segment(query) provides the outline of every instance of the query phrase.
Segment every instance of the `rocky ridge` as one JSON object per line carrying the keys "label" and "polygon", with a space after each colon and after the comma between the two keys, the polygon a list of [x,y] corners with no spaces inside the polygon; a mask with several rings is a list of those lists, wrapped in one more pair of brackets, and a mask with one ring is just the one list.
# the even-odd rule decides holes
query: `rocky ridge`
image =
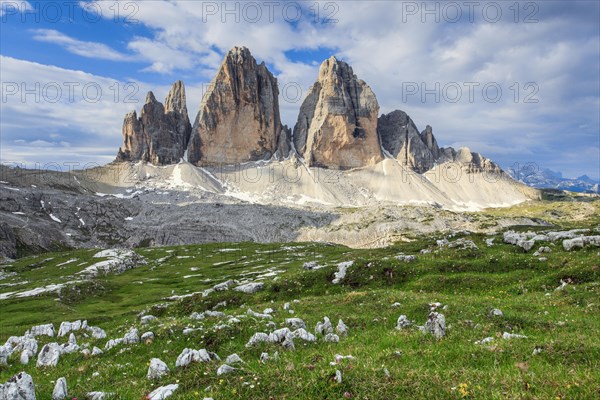
{"label": "rocky ridge", "polygon": [[162,106],[150,91],[138,119],[135,110],[126,115],[123,126],[123,144],[118,153],[116,161],[143,161],[158,165],[175,164],[184,159],[197,166],[229,165],[270,159],[281,160],[293,155],[303,160],[307,166],[343,170],[376,165],[388,157],[396,160],[407,169],[422,174],[443,163],[456,163],[467,172],[503,173],[499,166],[479,154],[464,148],[458,149],[439,147],[430,124],[421,133],[412,119],[404,111],[396,110],[378,117],[379,105],[375,95],[369,86],[355,75],[351,66],[332,56],[321,64],[317,80],[311,87],[302,105],[293,131],[281,123],[278,99],[279,94],[277,80],[264,63],[258,64],[246,47],[234,47],[227,54],[204,96],[192,129],[188,118],[184,86],[181,81],[176,81]]}

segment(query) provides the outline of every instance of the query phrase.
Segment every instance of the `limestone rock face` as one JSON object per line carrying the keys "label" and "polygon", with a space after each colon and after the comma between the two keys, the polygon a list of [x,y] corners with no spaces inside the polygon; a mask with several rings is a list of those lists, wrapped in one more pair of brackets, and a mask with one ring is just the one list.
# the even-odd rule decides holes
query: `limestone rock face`
{"label": "limestone rock face", "polygon": [[208,165],[231,164],[272,158],[277,150],[282,128],[279,110],[277,81],[263,62],[259,65],[246,47],[236,47],[228,52],[216,76],[213,80],[204,96],[194,124],[191,138],[188,147],[188,161],[198,165]]}
{"label": "limestone rock face", "polygon": [[293,132],[294,145],[298,153],[312,166],[340,169],[354,168],[375,164],[383,159],[377,129],[378,102],[371,88],[363,81],[358,79],[349,64],[332,57],[322,63],[317,81],[311,88],[301,107],[299,116]]}
{"label": "limestone rock face", "polygon": [[429,125],[419,134],[416,126],[412,119],[404,112],[400,110],[396,110],[388,114],[384,114],[379,117],[377,130],[381,140],[382,148],[393,157],[409,168],[420,173],[424,173],[438,164],[449,162],[455,163],[468,172],[503,173],[498,165],[478,153],[471,152],[468,148],[460,148],[457,152],[453,147],[440,148],[434,135],[432,127]]}
{"label": "limestone rock face", "polygon": [[429,136],[428,138],[427,130],[423,132],[425,137],[431,144],[430,148],[419,132],[413,120],[403,111],[396,110],[388,114],[384,114],[379,117],[377,130],[380,137],[383,148],[404,165],[418,172],[424,172],[430,169],[433,165],[437,158],[432,151],[437,148],[437,143],[429,126]]}
{"label": "limestone rock face", "polygon": [[157,101],[153,93],[149,91],[139,119],[135,111],[128,113],[124,119],[123,130],[123,144],[117,155],[117,161],[146,161],[158,165],[165,165],[179,162],[183,156],[191,133],[191,126],[187,112],[185,92],[183,82],[177,81],[173,85],[165,101],[165,105]]}
{"label": "limestone rock face", "polygon": [[434,159],[439,159],[441,154],[440,149],[434,136],[432,128],[430,125],[427,125],[425,130],[421,132],[420,136],[422,140],[430,151]]}

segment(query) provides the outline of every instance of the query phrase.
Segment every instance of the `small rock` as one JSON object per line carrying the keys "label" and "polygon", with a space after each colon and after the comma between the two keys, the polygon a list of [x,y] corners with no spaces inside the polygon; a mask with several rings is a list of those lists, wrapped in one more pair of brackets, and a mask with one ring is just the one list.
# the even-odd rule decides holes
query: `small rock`
{"label": "small rock", "polygon": [[164,362],[157,358],[151,359],[149,368],[147,374],[147,379],[159,379],[169,373],[169,368]]}
{"label": "small rock", "polygon": [[561,279],[560,281],[560,285],[556,288],[555,287],[555,291],[559,291],[563,290],[568,286],[568,282],[564,280]]}
{"label": "small rock", "polygon": [[304,262],[303,267],[303,269],[308,270],[313,270],[321,268],[316,261],[311,261],[307,262]]}
{"label": "small rock", "polygon": [[38,356],[37,365],[38,368],[43,367],[56,367],[59,361],[60,356],[62,351],[61,347],[56,343],[50,343],[43,346]]}
{"label": "small rock", "polygon": [[[29,350],[24,350],[21,352],[20,359],[20,363],[23,365],[27,365],[29,362],[32,355],[31,355]],[[1,361],[0,363],[1,365]]]}
{"label": "small rock", "polygon": [[46,336],[53,337],[55,336],[55,332],[53,324],[47,324],[43,325],[40,325],[32,327],[25,335],[29,334],[35,337],[36,336]]}
{"label": "small rock", "polygon": [[273,317],[272,315],[268,314],[263,314],[255,312],[251,309],[249,308],[247,311],[247,315],[257,318],[266,319],[272,319]]}
{"label": "small rock", "polygon": [[176,390],[178,389],[179,385],[177,384],[172,384],[164,386],[163,386],[156,389],[152,392],[145,398],[148,400],[162,400],[166,399],[172,395],[173,395]]}
{"label": "small rock", "polygon": [[316,341],[316,337],[312,334],[308,332],[303,328],[300,328],[293,332],[293,337],[296,338],[301,339],[305,341],[311,342],[315,342]]}
{"label": "small rock", "polygon": [[230,364],[243,363],[243,360],[235,353],[227,357],[225,361],[226,364]]}
{"label": "small rock", "polygon": [[217,376],[218,376],[230,373],[235,371],[235,368],[232,367],[226,364],[224,364],[220,366],[217,371]]}
{"label": "small rock", "polygon": [[543,352],[543,348],[539,346],[536,346],[533,351],[532,355],[534,356],[539,354]]}
{"label": "small rock", "polygon": [[97,347],[93,347],[92,353],[91,354],[92,356],[96,356],[104,353],[103,352],[103,351]]}
{"label": "small rock", "polygon": [[154,333],[149,331],[150,332],[145,332],[141,337],[142,342],[149,343],[153,341],[155,337]]}
{"label": "small rock", "polygon": [[484,345],[489,343],[494,340],[496,340],[492,337],[487,337],[479,341],[475,342],[477,344]]}
{"label": "small rock", "polygon": [[401,254],[394,257],[396,258],[396,259],[407,263],[409,262],[416,261],[416,256],[412,255],[407,255]]}
{"label": "small rock", "polygon": [[155,316],[151,315],[146,315],[141,317],[141,323],[145,325],[149,324],[152,322],[157,320],[157,318]]}
{"label": "small rock", "polygon": [[63,400],[68,397],[67,383],[66,378],[62,377],[56,381],[52,396],[52,400]]}
{"label": "small rock", "polygon": [[102,329],[98,327],[91,326],[87,328],[88,332],[91,332],[92,337],[95,339],[105,339],[107,336],[106,332]]}
{"label": "small rock", "polygon": [[431,312],[428,317],[427,321],[425,325],[425,331],[431,333],[436,339],[440,339],[444,337],[446,333],[446,324],[444,315],[440,313],[435,312]]}
{"label": "small rock", "polygon": [[333,328],[331,323],[328,317],[324,317],[324,322],[318,322],[315,328],[315,333],[317,334],[324,335],[329,333],[333,333]]}
{"label": "small rock", "polygon": [[293,341],[293,337],[290,335],[291,336],[286,336],[282,344],[282,347],[287,350],[295,350],[295,346]]}
{"label": "small rock", "polygon": [[501,317],[503,316],[503,312],[499,309],[495,308],[489,312],[489,316],[492,317]]}
{"label": "small rock", "polygon": [[401,303],[397,302],[393,303],[391,306],[392,308],[396,308],[401,306]]}
{"label": "small rock", "polygon": [[335,376],[335,381],[339,384],[343,383],[342,382],[342,375],[341,371],[337,370],[336,369]]}
{"label": "small rock", "polygon": [[289,328],[288,329],[287,327],[276,330],[269,334],[268,339],[269,342],[274,343],[281,343],[288,337],[292,337],[292,334]]}
{"label": "small rock", "polygon": [[79,321],[70,322],[66,321],[62,322],[59,328],[58,337],[62,337],[74,331],[78,331],[82,329],[86,329],[87,327],[87,321],[84,321],[85,325],[81,322],[83,321],[77,320]]}
{"label": "small rock", "polygon": [[397,330],[401,330],[408,327],[412,325],[412,321],[409,320],[406,315],[400,315],[397,321],[397,325],[396,328]]}
{"label": "small rock", "polygon": [[20,372],[20,373],[10,378],[6,384],[0,386],[0,395],[2,395],[1,400],[36,400],[35,387],[31,376],[24,372]]}
{"label": "small rock", "polygon": [[106,400],[112,397],[112,393],[108,393],[95,391],[93,392],[87,392],[86,396],[88,400]]}
{"label": "small rock", "polygon": [[132,327],[128,333],[123,337],[123,343],[126,344],[136,344],[140,342],[139,331],[135,328]]}
{"label": "small rock", "polygon": [[7,365],[8,363],[8,357],[9,357],[11,353],[7,347],[5,346],[0,346],[0,365]]}
{"label": "small rock", "polygon": [[245,293],[249,294],[253,294],[265,288],[263,287],[265,286],[263,282],[255,282],[253,283],[249,283],[235,287],[234,290]]}
{"label": "small rock", "polygon": [[342,319],[339,319],[338,323],[336,327],[336,331],[338,335],[343,336],[347,336],[348,329],[346,325],[344,323]]}
{"label": "small rock", "polygon": [[290,326],[294,329],[298,329],[301,328],[306,329],[306,325],[304,321],[302,319],[298,318],[290,318],[286,319],[286,324]]}
{"label": "small rock", "polygon": [[268,334],[262,332],[258,332],[253,335],[247,343],[246,346],[248,348],[260,343],[269,341],[269,335],[266,335]]}
{"label": "small rock", "polygon": [[527,336],[518,334],[513,334],[506,332],[504,332],[502,336],[502,338],[506,340],[523,338],[527,338]]}
{"label": "small rock", "polygon": [[338,269],[338,271],[334,273],[334,278],[332,281],[333,284],[338,284],[345,278],[347,271],[348,268],[353,265],[354,261],[348,261],[346,262],[342,262],[337,265]]}
{"label": "small rock", "polygon": [[338,343],[339,341],[340,340],[338,335],[331,333],[329,333],[325,335],[323,339],[324,342],[334,343]]}

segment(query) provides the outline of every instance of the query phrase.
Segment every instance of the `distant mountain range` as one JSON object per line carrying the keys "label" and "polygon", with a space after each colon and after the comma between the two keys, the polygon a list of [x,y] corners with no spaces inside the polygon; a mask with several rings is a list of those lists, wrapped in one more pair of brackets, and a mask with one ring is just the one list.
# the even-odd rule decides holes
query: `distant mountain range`
{"label": "distant mountain range", "polygon": [[549,169],[537,169],[537,167],[530,167],[526,166],[517,170],[509,167],[507,171],[512,178],[530,186],[536,188],[549,188],[584,193],[600,193],[599,182],[590,178],[586,174],[574,179],[563,177],[561,172],[556,172]]}

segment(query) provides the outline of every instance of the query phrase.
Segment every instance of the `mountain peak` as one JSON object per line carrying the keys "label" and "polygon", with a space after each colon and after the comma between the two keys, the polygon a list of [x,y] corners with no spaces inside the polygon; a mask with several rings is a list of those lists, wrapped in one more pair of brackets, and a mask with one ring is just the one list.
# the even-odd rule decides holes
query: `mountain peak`
{"label": "mountain peak", "polygon": [[282,125],[280,120],[278,98],[279,93],[276,79],[264,64],[259,65],[246,47],[234,47],[227,54],[204,96],[197,115],[188,147],[188,158],[191,163],[206,165],[231,164],[268,159],[274,155],[278,148],[278,142],[281,138]]}
{"label": "mountain peak", "polygon": [[145,103],[146,104],[156,103],[157,101],[152,91],[149,91],[147,94],[146,98]]}

